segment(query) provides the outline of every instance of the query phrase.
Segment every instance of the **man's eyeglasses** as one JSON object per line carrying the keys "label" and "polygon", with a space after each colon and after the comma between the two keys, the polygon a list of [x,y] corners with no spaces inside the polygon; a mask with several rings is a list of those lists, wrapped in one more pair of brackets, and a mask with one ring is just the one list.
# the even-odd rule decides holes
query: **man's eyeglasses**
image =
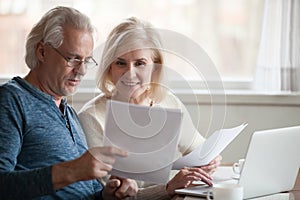
{"label": "man's eyeglasses", "polygon": [[57,52],[60,56],[66,60],[68,66],[71,67],[75,68],[80,67],[83,62],[85,66],[89,69],[93,68],[99,64],[93,59],[95,58],[90,57],[84,60],[82,60],[74,58],[69,58],[65,56],[56,48],[54,48],[50,43],[49,45],[50,47]]}

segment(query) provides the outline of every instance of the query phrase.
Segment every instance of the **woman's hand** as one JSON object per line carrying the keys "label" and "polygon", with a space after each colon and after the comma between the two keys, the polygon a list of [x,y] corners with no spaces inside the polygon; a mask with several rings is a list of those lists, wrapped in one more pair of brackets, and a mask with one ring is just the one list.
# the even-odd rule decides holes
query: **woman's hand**
{"label": "woman's hand", "polygon": [[136,181],[131,179],[114,176],[111,176],[104,189],[102,194],[104,198],[104,199],[108,200],[109,199],[114,199],[114,200],[118,199],[122,199],[126,197],[136,196],[134,195],[136,195],[138,191],[138,187]]}
{"label": "woman's hand", "polygon": [[188,168],[186,167],[182,169],[167,183],[166,189],[169,195],[172,196],[176,193],[175,192],[176,189],[185,188],[192,184],[193,181],[201,181],[209,185],[210,186],[212,186],[212,182],[211,181],[212,179],[209,174],[204,171],[203,169],[199,168]]}
{"label": "woman's hand", "polygon": [[221,163],[222,157],[223,156],[219,155],[208,164],[204,166],[199,167],[204,170],[206,172],[211,175],[212,174],[215,172],[220,165]]}

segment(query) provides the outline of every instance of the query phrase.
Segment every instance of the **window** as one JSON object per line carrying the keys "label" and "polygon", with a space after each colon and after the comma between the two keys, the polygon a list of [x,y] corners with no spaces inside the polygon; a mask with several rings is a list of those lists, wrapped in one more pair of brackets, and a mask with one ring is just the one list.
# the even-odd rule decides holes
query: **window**
{"label": "window", "polygon": [[[18,74],[24,74],[28,72],[24,62],[24,50],[26,36],[32,27],[43,14],[52,7],[59,5],[65,5],[74,7],[91,17],[92,21],[98,30],[98,44],[103,43],[110,30],[123,19],[127,17],[134,16],[150,21],[156,27],[160,29],[167,29],[183,35],[194,42],[205,51],[223,80],[252,80],[256,63],[261,27],[264,1],[258,0],[169,0],[162,1],[158,0],[149,1],[143,0],[87,0],[83,1],[79,0],[66,0],[62,1],[54,0],[50,1],[30,0],[0,0],[0,18],[1,22],[0,33],[1,46],[0,47],[0,74],[7,77]],[[198,80],[200,76],[194,76],[193,66],[180,56],[169,55],[171,61],[166,65],[174,67],[174,70],[183,75],[190,80]],[[94,79],[94,71],[91,71],[87,74],[86,79]],[[101,56],[94,55],[97,59]]]}

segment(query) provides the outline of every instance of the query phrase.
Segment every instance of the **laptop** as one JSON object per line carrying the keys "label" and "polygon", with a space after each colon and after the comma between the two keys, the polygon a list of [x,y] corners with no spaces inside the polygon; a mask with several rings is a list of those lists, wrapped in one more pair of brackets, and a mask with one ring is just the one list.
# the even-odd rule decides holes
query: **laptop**
{"label": "laptop", "polygon": [[[300,126],[296,126],[294,127],[290,127],[258,131],[254,132],[251,138],[248,148],[243,169],[242,170],[239,180],[229,179],[231,180],[225,178],[224,181],[218,181],[218,183],[224,182],[233,183],[237,183],[243,186],[244,190],[244,199],[246,199],[268,195],[286,191],[290,191],[294,187],[300,165],[300,158],[299,154],[300,150]],[[189,195],[200,196],[204,197],[211,188],[205,185],[175,190],[176,193]]]}

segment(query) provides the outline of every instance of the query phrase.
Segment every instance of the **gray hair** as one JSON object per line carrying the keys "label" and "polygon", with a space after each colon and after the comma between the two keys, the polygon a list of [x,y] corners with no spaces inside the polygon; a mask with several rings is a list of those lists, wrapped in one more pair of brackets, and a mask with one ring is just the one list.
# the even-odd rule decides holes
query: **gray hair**
{"label": "gray hair", "polygon": [[104,47],[99,69],[96,77],[97,81],[97,86],[107,97],[111,97],[113,95],[115,87],[111,79],[110,70],[111,63],[120,56],[132,51],[139,49],[150,49],[152,52],[152,59],[154,62],[158,77],[152,78],[150,91],[151,97],[158,101],[164,96],[164,91],[160,84],[163,76],[163,65],[162,46],[160,37],[158,31],[155,30],[150,23],[141,20],[133,17],[127,19],[112,30],[107,39]]}
{"label": "gray hair", "polygon": [[45,43],[49,43],[56,48],[60,46],[63,42],[64,37],[63,34],[63,29],[64,25],[70,25],[70,26],[80,30],[86,30],[94,36],[94,28],[91,23],[89,18],[74,8],[58,6],[48,11],[32,29],[27,38],[26,44],[26,48],[25,61],[28,67],[32,69],[38,65],[38,60],[35,53],[36,48],[38,43],[42,41]]}

